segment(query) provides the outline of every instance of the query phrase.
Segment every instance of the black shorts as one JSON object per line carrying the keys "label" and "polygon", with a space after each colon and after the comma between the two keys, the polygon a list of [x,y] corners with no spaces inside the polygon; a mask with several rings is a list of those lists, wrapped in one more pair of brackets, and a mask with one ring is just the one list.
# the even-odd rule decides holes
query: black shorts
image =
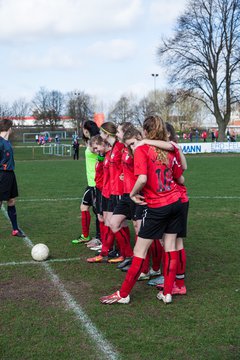
{"label": "black shorts", "polygon": [[185,238],[187,235],[187,224],[188,216],[189,202],[186,202],[182,203],[182,221],[181,219],[182,225],[182,231],[179,232],[177,236],[183,238]]}
{"label": "black shorts", "polygon": [[136,205],[130,198],[129,194],[123,194],[122,198],[120,200],[114,209],[113,215],[123,215],[129,220],[135,220]]}
{"label": "black shorts", "polygon": [[108,206],[109,198],[107,198],[102,195],[102,210],[103,212],[107,212],[108,210]]}
{"label": "black shorts", "polygon": [[147,208],[147,206],[145,205],[137,205],[136,203],[136,207],[134,220],[142,220],[145,208],[146,210]]}
{"label": "black shorts", "polygon": [[179,199],[178,201],[166,206],[161,207],[157,208],[145,208],[143,216],[141,226],[139,233],[139,237],[149,239],[162,239],[164,233],[177,234],[181,233],[182,229],[182,204]]}
{"label": "black shorts", "polygon": [[14,171],[0,171],[0,201],[7,201],[10,199],[16,198],[18,195],[18,190],[16,178]]}
{"label": "black shorts", "polygon": [[82,204],[88,206],[92,206],[94,209],[96,206],[96,189],[97,188],[88,186],[85,190],[85,191],[82,198]]}
{"label": "black shorts", "polygon": [[108,207],[107,211],[110,212],[114,212],[114,210],[119,202],[122,198],[122,195],[110,195],[110,197],[108,203]]}
{"label": "black shorts", "polygon": [[102,193],[100,189],[96,188],[96,210],[97,214],[103,215],[101,214],[103,214],[102,201]]}

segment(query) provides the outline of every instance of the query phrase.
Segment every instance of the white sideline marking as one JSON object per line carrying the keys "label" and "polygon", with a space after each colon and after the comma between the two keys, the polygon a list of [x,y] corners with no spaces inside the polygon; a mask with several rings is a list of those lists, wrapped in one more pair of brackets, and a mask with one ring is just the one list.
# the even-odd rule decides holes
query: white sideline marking
{"label": "white sideline marking", "polygon": [[39,199],[35,198],[31,199],[19,199],[16,201],[21,202],[39,202],[43,201],[47,202],[54,201],[52,202],[61,201],[73,201],[80,200],[83,198],[74,197],[76,198],[67,197],[65,198],[45,198]]}
{"label": "white sideline marking", "polygon": [[[104,359],[115,360],[120,359],[120,356],[110,343],[106,340],[104,338],[102,334],[96,327],[88,316],[81,307],[75,300],[72,296],[65,288],[63,284],[59,278],[54,272],[49,264],[45,262],[40,262],[40,265],[45,269],[54,285],[59,291],[59,292],[66,304],[68,309],[72,310],[76,316],[76,317],[80,322],[104,356]],[[30,239],[26,236],[25,238],[22,238],[26,245],[31,249],[34,245]],[[1,209],[6,218],[9,219],[7,212],[3,205]]]}
{"label": "white sideline marking", "polygon": [[240,199],[240,196],[189,196],[190,199]]}
{"label": "white sideline marking", "polygon": [[[10,266],[27,265],[41,265],[41,262],[36,261],[32,260],[30,261],[12,262],[0,263],[0,267],[6,266]],[[59,259],[51,259],[44,261],[48,263],[61,262],[78,261],[80,260],[79,256],[78,258]]]}
{"label": "white sideline marking", "polygon": [[[64,198],[45,198],[39,199],[35,198],[31,199],[18,199],[17,202],[43,202],[41,201],[48,202],[67,201],[81,201],[82,199],[82,197],[68,197]],[[236,199],[236,200],[240,199],[240,196],[189,196],[189,199],[200,199],[198,200],[205,199]]]}

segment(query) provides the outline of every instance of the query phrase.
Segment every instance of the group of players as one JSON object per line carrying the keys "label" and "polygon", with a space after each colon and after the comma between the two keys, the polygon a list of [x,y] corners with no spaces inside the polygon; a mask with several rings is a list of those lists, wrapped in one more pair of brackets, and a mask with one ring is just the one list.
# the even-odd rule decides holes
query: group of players
{"label": "group of players", "polygon": [[[72,243],[86,243],[89,248],[95,245],[100,249],[97,255],[87,259],[88,263],[118,263],[117,267],[127,272],[121,288],[113,294],[100,298],[101,303],[106,304],[122,303],[127,304],[130,300],[130,293],[137,280],[145,279],[162,274],[164,275],[151,282],[160,289],[156,297],[166,304],[172,303],[172,295],[183,295],[187,292],[185,284],[186,255],[183,242],[187,229],[188,199],[183,174],[187,167],[186,160],[179,146],[174,142],[175,138],[174,128],[169,124],[165,124],[161,117],[153,115],[146,118],[141,132],[130,123],[126,122],[117,126],[111,122],[103,123],[100,130],[93,121],[86,121],[83,125],[83,136],[87,143],[85,155],[88,185],[82,200],[81,209],[82,235]],[[90,240],[89,232],[91,218],[90,207],[92,205],[98,219],[96,223],[101,243],[96,243],[96,240]],[[135,233],[135,245],[132,250],[130,239],[130,231],[126,220],[132,220]],[[118,255],[112,256],[114,244],[118,250]]]}

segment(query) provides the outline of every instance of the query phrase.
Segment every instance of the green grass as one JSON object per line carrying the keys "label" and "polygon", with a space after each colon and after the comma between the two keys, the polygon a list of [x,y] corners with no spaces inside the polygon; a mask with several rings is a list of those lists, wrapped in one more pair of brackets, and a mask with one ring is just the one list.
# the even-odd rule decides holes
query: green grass
{"label": "green grass", "polygon": [[[132,302],[128,305],[104,306],[99,303],[98,298],[119,288],[124,276],[114,265],[98,264],[87,264],[85,259],[93,254],[84,245],[74,246],[69,241],[80,233],[79,204],[86,182],[84,162],[55,158],[42,158],[50,161],[21,161],[25,157],[16,150],[16,171],[18,179],[20,194],[17,206],[19,223],[34,244],[41,242],[48,244],[53,259],[79,257],[79,261],[60,263],[51,263],[51,267],[61,280],[67,290],[81,306],[105,337],[121,355],[122,359],[136,360],[161,359],[231,360],[240,358],[239,322],[240,318],[239,309],[240,298],[239,275],[239,227],[240,211],[239,198],[217,198],[221,197],[240,197],[239,180],[239,164],[240,156],[188,156],[188,169],[185,176],[190,198],[189,225],[188,237],[185,242],[187,253],[187,296],[174,298],[173,304],[166,306],[156,299],[157,291],[142,282],[136,284],[131,296]],[[0,307],[1,318],[0,347],[0,358],[4,360],[41,359],[104,359],[80,323],[66,306],[41,265],[1,266]],[[31,260],[30,251],[22,240],[9,237],[10,226],[4,215],[0,214],[1,224],[0,263],[26,261]],[[94,222],[91,229],[94,236]],[[47,202],[43,199],[55,199]]]}

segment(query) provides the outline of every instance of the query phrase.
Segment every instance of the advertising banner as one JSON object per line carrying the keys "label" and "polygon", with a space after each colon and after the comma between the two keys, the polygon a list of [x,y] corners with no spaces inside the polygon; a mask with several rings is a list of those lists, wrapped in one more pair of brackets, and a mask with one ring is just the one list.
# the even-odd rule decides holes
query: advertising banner
{"label": "advertising banner", "polygon": [[217,142],[207,143],[202,142],[204,143],[178,143],[181,147],[184,154],[192,154],[211,153],[240,153],[240,142]]}

